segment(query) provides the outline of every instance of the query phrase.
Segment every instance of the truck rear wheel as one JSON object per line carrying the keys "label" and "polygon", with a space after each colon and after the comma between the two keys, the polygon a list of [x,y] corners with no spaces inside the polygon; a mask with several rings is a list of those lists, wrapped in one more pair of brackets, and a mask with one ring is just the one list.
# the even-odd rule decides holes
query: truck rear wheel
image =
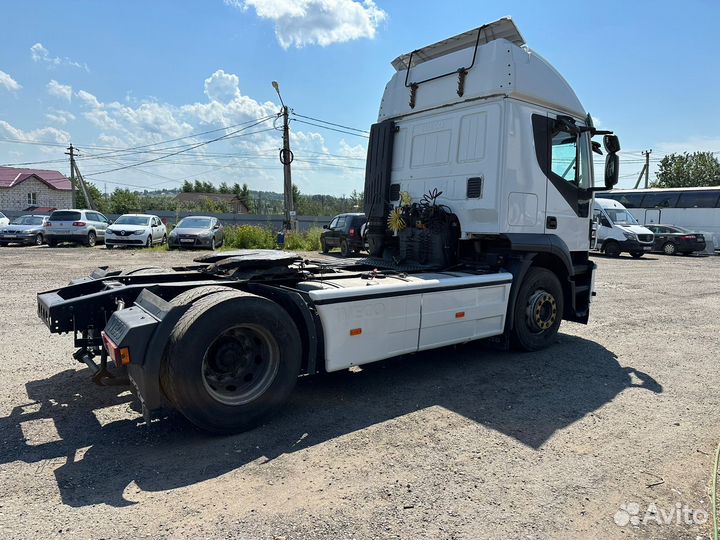
{"label": "truck rear wheel", "polygon": [[301,357],[301,343],[299,334],[291,318],[280,306],[265,298],[239,291],[212,293],[197,300],[180,319],[173,330],[164,356],[161,374],[161,384],[168,398],[189,421],[201,429],[215,433],[229,433],[247,430],[260,424],[283,404],[293,389],[300,371]]}
{"label": "truck rear wheel", "polygon": [[513,313],[513,320],[512,341],[519,348],[526,351],[535,351],[545,348],[553,342],[557,334],[563,315],[563,292],[560,282],[554,273],[544,268],[533,267],[527,273],[519,289]]}

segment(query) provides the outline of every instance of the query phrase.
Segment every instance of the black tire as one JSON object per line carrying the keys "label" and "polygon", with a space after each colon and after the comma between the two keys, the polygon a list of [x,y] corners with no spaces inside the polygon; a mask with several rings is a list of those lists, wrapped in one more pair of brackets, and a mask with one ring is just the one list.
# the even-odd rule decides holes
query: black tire
{"label": "black tire", "polygon": [[105,243],[105,248],[108,249],[113,249],[114,246],[111,244]]}
{"label": "black tire", "polygon": [[97,237],[95,232],[94,231],[90,231],[87,236],[85,243],[86,247],[93,247],[96,245],[97,241]]}
{"label": "black tire", "polygon": [[520,286],[513,310],[513,326],[511,337],[513,344],[518,348],[525,351],[535,351],[545,348],[555,340],[563,315],[563,304],[564,300],[562,286],[557,276],[552,272],[544,268],[534,267],[529,270]]}
{"label": "black tire", "polygon": [[55,247],[57,244],[57,242],[53,239],[48,239],[47,242],[48,247]]}
{"label": "black tire", "polygon": [[165,234],[162,239],[161,242],[161,246],[166,244],[167,242],[167,235]]}
{"label": "black tire", "polygon": [[211,251],[215,251],[217,246],[216,247],[215,237],[213,236],[211,240],[210,249]]}
{"label": "black tire", "polygon": [[7,247],[8,245],[8,243],[4,242],[0,242],[0,246],[3,247]]}
{"label": "black tire", "polygon": [[641,258],[644,254],[644,252],[642,251],[634,251],[629,254],[634,258],[637,259]]}
{"label": "black tire", "polygon": [[666,242],[662,247],[663,251],[666,255],[675,255],[677,252],[677,248],[674,243],[670,242]]}
{"label": "black tire", "polygon": [[247,430],[260,424],[284,403],[294,387],[300,370],[302,346],[299,334],[291,318],[280,306],[265,298],[239,291],[211,293],[195,301],[178,322],[172,332],[163,359],[161,371],[161,384],[165,393],[181,414],[197,427],[213,433],[232,433]]}
{"label": "black tire", "polygon": [[42,246],[44,242],[43,234],[41,233],[39,233],[35,235],[34,241],[34,245],[38,246]]}
{"label": "black tire", "polygon": [[615,258],[619,257],[621,253],[621,249],[619,244],[615,241],[609,240],[611,241],[607,241],[603,247],[603,251],[607,256]]}
{"label": "black tire", "polygon": [[329,249],[330,250],[324,238],[322,238],[320,239],[321,249],[322,253],[326,254],[329,253]]}
{"label": "black tire", "polygon": [[351,251],[348,243],[347,240],[343,239],[340,243],[340,252],[342,257],[348,257],[351,253]]}

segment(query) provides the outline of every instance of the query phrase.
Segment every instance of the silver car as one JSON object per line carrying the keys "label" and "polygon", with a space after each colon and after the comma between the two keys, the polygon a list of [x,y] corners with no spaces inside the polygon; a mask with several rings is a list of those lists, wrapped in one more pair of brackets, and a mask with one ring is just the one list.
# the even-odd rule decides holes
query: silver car
{"label": "silver car", "polygon": [[50,216],[44,215],[23,215],[4,227],[0,227],[0,246],[5,246],[12,243],[28,245],[42,245],[44,242],[44,225]]}
{"label": "silver car", "polygon": [[213,250],[220,246],[224,243],[224,228],[220,221],[214,217],[202,216],[189,216],[182,219],[171,232],[168,238],[168,245],[169,249],[180,248],[207,248]]}
{"label": "silver car", "polygon": [[95,246],[97,242],[104,242],[106,229],[111,222],[102,214],[96,211],[75,209],[54,210],[45,224],[45,239],[48,246],[53,247],[59,243],[66,242],[85,245],[91,247]]}

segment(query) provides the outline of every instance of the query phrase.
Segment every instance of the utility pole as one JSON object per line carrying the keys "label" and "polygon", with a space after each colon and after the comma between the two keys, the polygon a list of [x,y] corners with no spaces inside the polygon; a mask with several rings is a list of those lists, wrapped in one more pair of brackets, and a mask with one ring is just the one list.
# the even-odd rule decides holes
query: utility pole
{"label": "utility pole", "polygon": [[652,149],[648,150],[641,153],[645,156],[645,189],[649,188],[648,187],[649,170],[649,166],[650,154],[652,153]]}
{"label": "utility pole", "polygon": [[645,157],[645,163],[639,175],[635,185],[633,189],[637,189],[644,176],[644,186],[646,190],[648,188],[649,172],[649,164],[650,154],[652,153],[652,149],[646,151],[642,151],[642,155]]}
{"label": "utility pole", "polygon": [[71,143],[65,154],[70,156],[70,170],[71,192],[71,207],[74,208],[76,207],[76,192],[75,175],[74,148]]}
{"label": "utility pole", "polygon": [[76,150],[71,143],[65,154],[70,156],[70,161],[71,177],[70,177],[72,189],[72,203],[73,209],[76,205],[76,192],[75,183],[78,182],[86,204],[86,207],[91,210],[96,210],[96,208],[81,174],[75,160],[76,153],[75,152]]}
{"label": "utility pole", "polygon": [[283,165],[284,181],[284,211],[285,223],[284,227],[287,231],[292,228],[293,222],[295,217],[291,175],[291,166],[294,156],[290,149],[289,132],[289,109],[284,103],[279,89],[279,85],[276,81],[272,81],[272,87],[276,90],[282,106],[283,126],[283,147],[280,153],[280,161]]}

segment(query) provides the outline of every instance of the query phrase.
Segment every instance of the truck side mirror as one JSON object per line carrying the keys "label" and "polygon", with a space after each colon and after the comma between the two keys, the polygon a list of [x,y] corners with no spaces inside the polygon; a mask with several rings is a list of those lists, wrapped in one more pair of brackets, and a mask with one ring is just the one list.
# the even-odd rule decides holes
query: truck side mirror
{"label": "truck side mirror", "polygon": [[329,225],[328,224],[324,224],[323,227],[323,229],[327,229],[326,230],[330,229]]}
{"label": "truck side mirror", "polygon": [[615,135],[604,135],[603,140],[603,144],[607,153],[616,153],[620,151],[620,147],[619,138]]}
{"label": "truck side mirror", "polygon": [[615,153],[609,153],[606,155],[605,166],[605,189],[611,189],[618,183],[619,175],[619,156]]}

